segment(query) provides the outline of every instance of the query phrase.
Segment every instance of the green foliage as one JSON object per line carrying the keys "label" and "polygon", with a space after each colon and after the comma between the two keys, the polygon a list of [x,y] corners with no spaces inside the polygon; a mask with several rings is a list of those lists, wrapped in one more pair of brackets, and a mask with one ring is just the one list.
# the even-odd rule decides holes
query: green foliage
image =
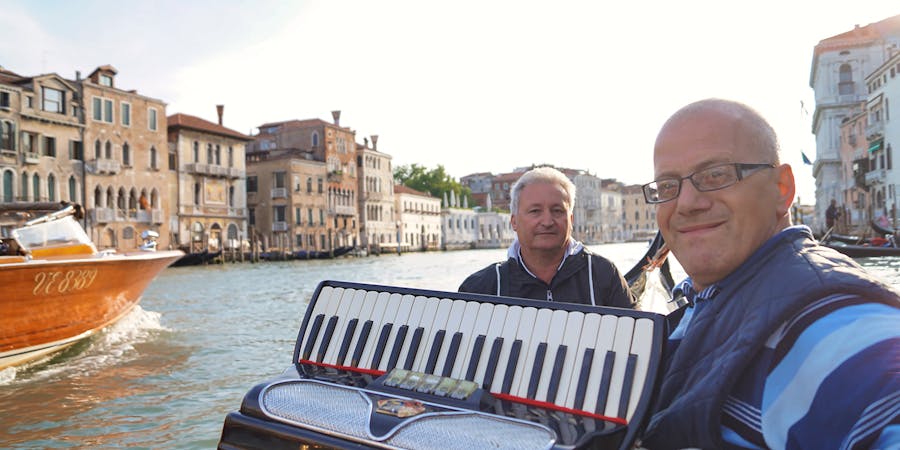
{"label": "green foliage", "polygon": [[394,167],[394,180],[398,183],[419,191],[429,193],[436,198],[443,199],[444,193],[447,193],[448,197],[451,191],[456,193],[456,198],[460,199],[460,205],[462,205],[462,197],[469,197],[469,206],[474,206],[471,200],[471,192],[469,188],[462,185],[448,174],[443,166],[439,165],[435,168],[430,170],[420,165],[414,163],[410,165],[402,165]]}

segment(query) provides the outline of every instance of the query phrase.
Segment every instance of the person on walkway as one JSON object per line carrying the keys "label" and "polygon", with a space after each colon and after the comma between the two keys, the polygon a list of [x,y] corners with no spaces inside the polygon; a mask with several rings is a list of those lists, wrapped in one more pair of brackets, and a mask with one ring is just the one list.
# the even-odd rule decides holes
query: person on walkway
{"label": "person on walkway", "polygon": [[668,119],[657,136],[654,151],[655,181],[642,186],[646,201],[657,205],[657,222],[666,242],[688,276],[672,293],[689,305],[673,314],[683,314],[668,340],[667,359],[656,405],[640,445],[651,450],[676,448],[871,449],[900,448],[900,297],[894,289],[873,277],[852,260],[817,243],[806,226],[792,226],[789,212],[796,188],[790,165],[780,163],[776,133],[760,114],[742,103],[710,98],[685,106]]}
{"label": "person on walkway", "polygon": [[826,211],[825,215],[826,219],[826,225],[827,229],[831,229],[835,226],[836,220],[840,217],[841,213],[837,208],[835,199],[832,199],[830,204]]}
{"label": "person on walkway", "polygon": [[581,243],[572,238],[573,208],[576,192],[574,184],[560,171],[545,166],[527,171],[511,188],[511,225],[518,236],[507,252],[508,260],[493,264],[469,276],[459,287],[459,291],[484,294],[627,308],[635,308],[635,301],[622,275],[611,261],[589,250]]}

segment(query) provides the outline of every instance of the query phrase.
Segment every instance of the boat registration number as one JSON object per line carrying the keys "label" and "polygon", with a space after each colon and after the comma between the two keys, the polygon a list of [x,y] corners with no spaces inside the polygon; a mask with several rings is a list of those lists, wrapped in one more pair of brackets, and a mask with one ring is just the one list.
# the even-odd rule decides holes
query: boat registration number
{"label": "boat registration number", "polygon": [[34,281],[33,295],[49,295],[52,293],[67,293],[86,289],[91,286],[96,278],[98,271],[97,269],[75,269],[77,270],[39,272],[35,274]]}

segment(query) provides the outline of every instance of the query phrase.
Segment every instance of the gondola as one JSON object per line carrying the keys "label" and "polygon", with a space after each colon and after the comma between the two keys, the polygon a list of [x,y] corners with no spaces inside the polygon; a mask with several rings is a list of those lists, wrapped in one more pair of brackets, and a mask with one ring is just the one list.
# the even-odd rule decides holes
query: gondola
{"label": "gondola", "polygon": [[858,245],[846,244],[839,242],[830,241],[822,244],[848,256],[852,258],[883,257],[887,257],[900,256],[900,248],[891,246]]}

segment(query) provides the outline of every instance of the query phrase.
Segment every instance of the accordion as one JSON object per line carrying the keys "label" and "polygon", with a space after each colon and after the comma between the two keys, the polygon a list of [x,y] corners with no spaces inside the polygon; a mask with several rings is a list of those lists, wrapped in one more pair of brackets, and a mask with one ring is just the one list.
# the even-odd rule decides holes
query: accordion
{"label": "accordion", "polygon": [[665,335],[665,316],[653,313],[616,308],[323,280],[311,298],[295,346],[293,363],[282,375],[254,386],[244,397],[240,410],[227,414],[219,444],[220,449],[375,448],[436,449],[506,448],[511,449],[630,448],[646,421],[660,371]]}

